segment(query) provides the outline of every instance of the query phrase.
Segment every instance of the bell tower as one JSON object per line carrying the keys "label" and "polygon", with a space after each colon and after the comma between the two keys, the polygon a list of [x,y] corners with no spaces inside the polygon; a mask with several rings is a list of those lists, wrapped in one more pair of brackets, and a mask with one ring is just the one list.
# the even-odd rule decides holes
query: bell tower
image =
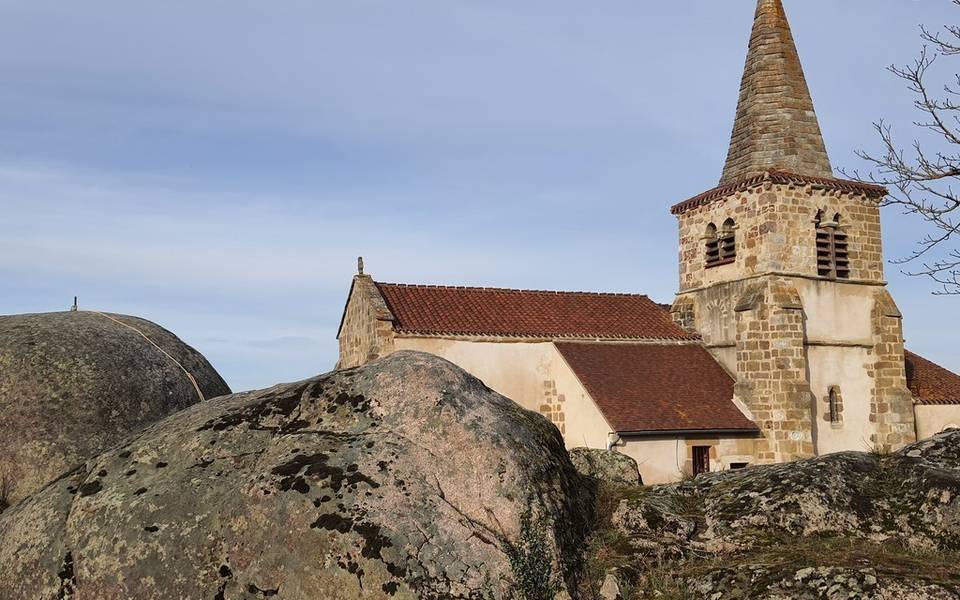
{"label": "bell tower", "polygon": [[757,462],[781,462],[840,450],[895,449],[915,440],[912,397],[906,387],[901,316],[885,285],[879,203],[886,193],[884,188],[835,178],[782,0],[758,0],[730,146],[719,186],[674,206],[680,233],[680,287],[672,311],[678,323],[701,334],[707,347],[737,379],[735,395],[764,433],[756,446]]}

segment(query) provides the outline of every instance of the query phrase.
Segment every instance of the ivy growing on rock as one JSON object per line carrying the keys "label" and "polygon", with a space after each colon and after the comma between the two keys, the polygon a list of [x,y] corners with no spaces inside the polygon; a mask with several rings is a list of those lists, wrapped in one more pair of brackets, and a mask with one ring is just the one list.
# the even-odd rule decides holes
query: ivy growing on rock
{"label": "ivy growing on rock", "polygon": [[550,524],[545,516],[534,517],[530,502],[521,516],[521,530],[519,538],[516,542],[506,542],[506,550],[514,577],[510,600],[553,600],[562,588],[562,579],[554,570],[554,554],[549,542],[550,532]]}

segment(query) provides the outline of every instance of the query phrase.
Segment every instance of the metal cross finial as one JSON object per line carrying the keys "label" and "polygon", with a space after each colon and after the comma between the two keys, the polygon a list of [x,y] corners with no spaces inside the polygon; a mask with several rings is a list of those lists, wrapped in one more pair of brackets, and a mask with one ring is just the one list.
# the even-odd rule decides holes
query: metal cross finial
{"label": "metal cross finial", "polygon": [[362,255],[361,257],[358,257],[357,262],[358,274],[363,276],[364,272],[364,263]]}

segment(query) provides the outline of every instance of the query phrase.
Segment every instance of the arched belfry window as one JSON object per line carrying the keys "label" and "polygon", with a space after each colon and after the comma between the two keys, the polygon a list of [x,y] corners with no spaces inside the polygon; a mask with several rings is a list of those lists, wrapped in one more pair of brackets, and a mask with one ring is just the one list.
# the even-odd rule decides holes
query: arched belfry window
{"label": "arched belfry window", "polygon": [[720,248],[721,260],[732,262],[736,256],[736,225],[733,219],[727,219],[723,224],[720,233]]}
{"label": "arched belfry window", "polygon": [[819,211],[815,220],[816,230],[817,264],[819,276],[834,279],[850,279],[850,268],[848,248],[848,238],[841,226],[841,215],[838,213],[828,220],[823,211]]}
{"label": "arched belfry window", "polygon": [[736,225],[732,219],[727,219],[718,231],[716,224],[710,223],[705,234],[706,248],[706,264],[707,268],[733,263],[736,257]]}
{"label": "arched belfry window", "polygon": [[719,264],[720,257],[718,232],[715,224],[710,223],[707,227],[704,237],[704,239],[706,246],[706,265],[708,268]]}

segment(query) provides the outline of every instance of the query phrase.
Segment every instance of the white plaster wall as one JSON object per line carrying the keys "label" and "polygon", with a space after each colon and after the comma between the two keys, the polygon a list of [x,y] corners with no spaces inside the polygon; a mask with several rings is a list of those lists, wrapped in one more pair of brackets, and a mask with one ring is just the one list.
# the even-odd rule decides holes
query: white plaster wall
{"label": "white plaster wall", "polygon": [[655,485],[679,481],[682,477],[687,452],[685,440],[678,438],[645,438],[627,440],[617,449],[622,453],[634,459],[638,464],[643,481],[645,485]]}
{"label": "white plaster wall", "polygon": [[926,439],[943,431],[950,428],[960,428],[960,405],[915,405],[918,439]]}
{"label": "white plaster wall", "polygon": [[528,410],[538,412],[545,398],[545,382],[550,381],[556,385],[557,393],[564,396],[563,409],[564,415],[565,441],[568,448],[579,447],[606,448],[611,428],[552,342],[521,343],[460,340],[433,338],[399,338],[395,339],[394,350],[413,350],[431,353],[451,361],[482,380],[492,389],[516,402]]}
{"label": "white plaster wall", "polygon": [[[874,343],[871,318],[877,287],[870,286],[798,279],[794,281],[801,298],[806,318],[805,324],[807,341],[815,343],[841,343],[845,346],[807,346],[811,390],[815,398],[812,410],[814,422],[814,437],[816,453],[823,454],[852,450],[866,451],[871,448],[870,440],[874,427],[870,421],[871,394],[875,381],[868,375],[866,365],[874,359],[867,347],[849,346],[858,344],[869,346]],[[839,386],[843,403],[842,424],[835,425],[824,419],[829,413],[829,390],[831,386]]]}
{"label": "white plaster wall", "polygon": [[681,481],[683,474],[692,472],[692,448],[696,446],[711,446],[711,473],[729,470],[732,463],[755,463],[755,439],[742,437],[704,438],[656,437],[652,438],[633,438],[624,440],[617,450],[633,459],[637,462],[645,485],[656,485]]}
{"label": "white plaster wall", "polygon": [[797,279],[792,280],[800,295],[806,317],[806,332],[808,340],[838,342],[860,344],[872,344],[871,312],[874,304],[875,287],[853,284]]}
{"label": "white plaster wall", "polygon": [[736,378],[737,370],[737,359],[736,346],[730,347],[710,348],[709,351],[713,356],[727,371],[732,377]]}
{"label": "white plaster wall", "polygon": [[607,449],[613,429],[558,350],[553,346],[553,363],[558,391],[566,395],[566,425],[565,440],[568,448],[582,447]]}
{"label": "white plaster wall", "polygon": [[[811,389],[816,400],[813,409],[815,449],[819,455],[851,450],[867,451],[871,448],[870,440],[872,428],[869,418],[873,379],[868,376],[865,366],[871,358],[867,349],[844,347],[808,347],[808,358]],[[837,427],[824,418],[829,414],[829,391],[832,386],[839,386],[843,404],[842,423]]]}

